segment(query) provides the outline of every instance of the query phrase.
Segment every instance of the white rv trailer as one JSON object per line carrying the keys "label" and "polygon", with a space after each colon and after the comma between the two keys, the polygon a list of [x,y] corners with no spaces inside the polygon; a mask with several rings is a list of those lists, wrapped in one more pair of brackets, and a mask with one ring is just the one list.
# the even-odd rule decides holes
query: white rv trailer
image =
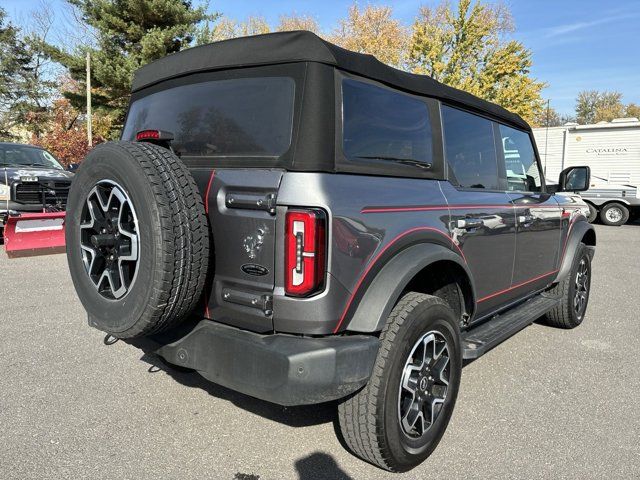
{"label": "white rv trailer", "polygon": [[640,215],[640,121],[635,118],[625,118],[591,125],[581,125],[569,123],[559,127],[535,128],[533,130],[541,160],[547,177],[552,182],[557,181],[561,171],[569,166],[586,165],[591,168],[591,188],[582,194],[583,199],[590,205],[592,222],[599,216],[603,223],[610,225],[622,225],[629,219]]}

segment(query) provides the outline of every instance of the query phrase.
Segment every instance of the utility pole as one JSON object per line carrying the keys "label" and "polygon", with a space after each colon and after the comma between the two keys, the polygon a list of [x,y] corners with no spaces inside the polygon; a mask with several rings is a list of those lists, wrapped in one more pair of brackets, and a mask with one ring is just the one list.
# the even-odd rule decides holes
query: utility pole
{"label": "utility pole", "polygon": [[87,51],[86,58],[86,86],[87,108],[87,134],[88,146],[91,147],[92,145],[92,115],[91,94],[90,61],[90,52]]}
{"label": "utility pole", "polygon": [[550,114],[550,99],[547,100],[546,116],[546,120],[545,141],[544,166],[543,171],[545,176],[546,176],[547,170],[547,156],[548,136],[549,132]]}

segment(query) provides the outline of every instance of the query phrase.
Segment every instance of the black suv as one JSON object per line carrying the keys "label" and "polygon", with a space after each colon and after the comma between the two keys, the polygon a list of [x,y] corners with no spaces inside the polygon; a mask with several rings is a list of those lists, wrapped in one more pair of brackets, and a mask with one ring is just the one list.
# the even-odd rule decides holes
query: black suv
{"label": "black suv", "polygon": [[588,302],[595,234],[585,217],[588,207],[573,193],[588,187],[589,169],[576,166],[562,173],[559,185],[546,185],[530,127],[516,114],[425,77],[394,70],[370,56],[347,51],[306,32],[287,32],[230,40],[183,51],[147,65],[137,72],[122,141],[97,146],[78,169],[70,194],[66,234],[69,268],[91,325],[119,338],[147,336],[159,343],[157,353],[173,364],[195,370],[207,379],[243,393],[283,405],[303,405],[338,400],[339,421],[346,444],[358,456],[385,469],[404,472],[422,462],[436,447],[452,415],[464,360],[476,358],[537,319],[565,329],[581,324]]}

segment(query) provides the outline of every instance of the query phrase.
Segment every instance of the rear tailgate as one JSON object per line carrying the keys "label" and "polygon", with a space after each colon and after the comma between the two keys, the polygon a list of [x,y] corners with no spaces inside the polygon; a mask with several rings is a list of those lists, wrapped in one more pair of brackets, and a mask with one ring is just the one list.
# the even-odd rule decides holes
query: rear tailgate
{"label": "rear tailgate", "polygon": [[272,310],[272,300],[274,287],[275,237],[276,222],[275,201],[283,172],[279,170],[253,169],[192,169],[192,173],[202,193],[212,230],[213,255],[209,283],[205,293],[205,316],[220,322],[258,332],[273,331]]}

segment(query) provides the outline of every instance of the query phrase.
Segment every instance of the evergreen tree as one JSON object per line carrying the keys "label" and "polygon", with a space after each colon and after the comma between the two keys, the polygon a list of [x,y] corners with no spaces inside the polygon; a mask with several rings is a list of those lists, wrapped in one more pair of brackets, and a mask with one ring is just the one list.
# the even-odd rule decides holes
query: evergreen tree
{"label": "evergreen tree", "polygon": [[[90,27],[95,39],[92,45],[84,45],[69,51],[50,44],[48,50],[51,56],[67,68],[72,78],[84,87],[86,72],[86,53],[90,52],[92,71],[92,102],[96,109],[112,116],[117,127],[121,124],[127,106],[134,71],[152,61],[191,46],[197,26],[202,22],[215,19],[215,15],[208,15],[205,4],[193,9],[191,0],[66,0],[78,10],[82,21]],[[85,99],[81,88],[80,93],[71,91],[63,92],[76,108],[84,109]]]}
{"label": "evergreen tree", "polygon": [[0,139],[15,139],[15,129],[19,129],[29,109],[28,91],[32,69],[31,65],[32,59],[28,47],[20,37],[20,30],[6,19],[6,11],[0,8]]}

